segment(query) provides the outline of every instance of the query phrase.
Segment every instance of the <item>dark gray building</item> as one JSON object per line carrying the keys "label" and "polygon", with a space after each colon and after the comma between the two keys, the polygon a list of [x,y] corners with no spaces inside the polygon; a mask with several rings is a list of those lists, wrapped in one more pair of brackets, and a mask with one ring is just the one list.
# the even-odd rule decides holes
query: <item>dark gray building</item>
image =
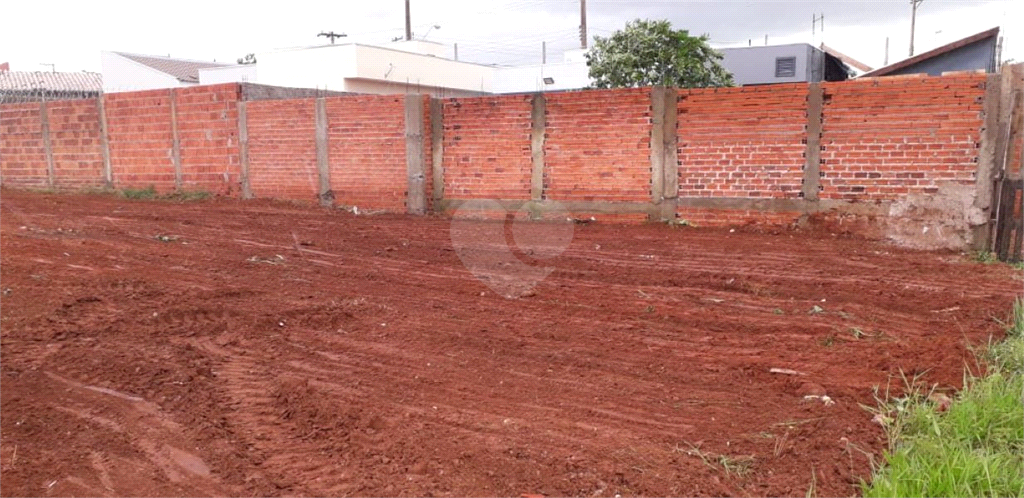
{"label": "dark gray building", "polygon": [[934,76],[950,71],[976,71],[983,70],[989,73],[995,72],[999,64],[997,51],[999,34],[999,28],[997,27],[908,58],[885,67],[865,73],[861,77],[875,77],[925,73]]}
{"label": "dark gray building", "polygon": [[855,73],[839,58],[806,43],[793,44],[719,49],[723,56],[722,66],[733,74],[736,85],[751,85],[781,83],[833,81],[846,80]]}

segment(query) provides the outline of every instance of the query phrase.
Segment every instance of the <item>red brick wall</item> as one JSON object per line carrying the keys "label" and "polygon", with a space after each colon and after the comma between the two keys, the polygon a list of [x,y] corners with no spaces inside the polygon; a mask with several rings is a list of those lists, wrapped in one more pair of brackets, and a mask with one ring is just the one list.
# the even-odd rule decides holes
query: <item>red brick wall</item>
{"label": "red brick wall", "polygon": [[137,92],[105,94],[103,98],[107,120],[112,173],[115,186],[120,188],[127,187],[142,188],[153,186],[159,192],[170,192],[174,190],[174,169],[172,157],[173,139],[171,125],[170,90],[163,89]]}
{"label": "red brick wall", "polygon": [[569,92],[546,94],[546,138],[544,146],[545,168],[545,198],[562,201],[650,201],[651,170],[650,159],[651,109],[650,88]]}
{"label": "red brick wall", "polygon": [[986,74],[969,74],[943,77],[915,76],[858,80],[824,85],[825,95],[822,146],[822,198],[834,198],[868,200],[888,200],[909,194],[928,194],[937,192],[941,183],[973,184],[977,165]]}
{"label": "red brick wall", "polygon": [[804,166],[807,84],[780,84],[767,86],[715,89],[680,90],[678,103],[679,197],[797,198],[800,192]]}
{"label": "red brick wall", "polygon": [[47,167],[42,135],[40,103],[13,103],[0,106],[0,175],[5,186],[42,187],[47,186]]}
{"label": "red brick wall", "polygon": [[336,204],[369,209],[385,209],[398,212],[405,211],[407,186],[404,105],[404,96],[353,96],[326,98],[326,106],[328,119],[330,176]]}
{"label": "red brick wall", "polygon": [[103,170],[103,160],[99,121],[99,108],[96,99],[60,101],[47,103],[48,118],[55,173],[55,186],[71,188],[98,187],[104,185]]}
{"label": "red brick wall", "polygon": [[224,194],[230,194],[239,192],[241,171],[239,158],[238,113],[239,87],[236,83],[175,89],[178,133],[181,153],[182,189],[205,191]]}
{"label": "red brick wall", "polygon": [[[826,199],[898,200],[909,194],[933,194],[946,182],[971,186],[977,165],[985,75],[963,74],[941,77],[902,77],[823,84],[822,197]],[[680,198],[711,197],[792,199],[799,196],[804,161],[807,87],[804,83],[727,89],[680,90],[677,107]],[[649,202],[651,105],[650,88],[546,94],[545,193],[550,200]],[[530,199],[531,168],[531,94],[442,100],[445,192],[446,199]],[[348,96],[327,98],[330,147],[328,154],[336,203],[404,212],[407,192],[404,96]],[[307,99],[248,102],[250,181],[255,196],[315,201],[318,188],[315,141],[315,100]],[[184,188],[236,194],[240,174],[237,119],[238,84],[176,89]],[[166,193],[174,187],[169,89],[104,95],[115,186],[153,186]],[[57,185],[68,187],[100,185],[103,179],[95,100],[48,103]],[[5,186],[46,186],[47,178],[38,103],[5,104],[0,111],[0,168]],[[737,223],[746,220],[788,222],[796,214],[679,208],[679,217],[704,224]],[[429,104],[423,103],[426,193],[430,199],[431,151]],[[622,215],[613,219],[640,219],[644,215]]]}
{"label": "red brick wall", "polygon": [[492,97],[460,98],[445,100],[443,108],[444,136],[444,198],[451,199],[530,199],[532,163],[531,158],[531,95],[512,95]]}
{"label": "red brick wall", "polygon": [[257,197],[268,197],[312,201],[316,201],[319,187],[316,157],[315,128],[315,99],[305,99],[255,101],[247,103],[247,119],[249,146],[249,178],[253,194]]}

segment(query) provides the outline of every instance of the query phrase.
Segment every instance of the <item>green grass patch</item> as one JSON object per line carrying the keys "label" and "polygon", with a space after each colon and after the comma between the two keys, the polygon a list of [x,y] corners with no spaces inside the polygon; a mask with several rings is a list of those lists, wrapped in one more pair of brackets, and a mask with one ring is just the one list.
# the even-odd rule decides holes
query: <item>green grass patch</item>
{"label": "green grass patch", "polygon": [[886,427],[891,449],[885,455],[886,464],[875,470],[871,484],[862,483],[862,492],[866,497],[897,496],[1024,496],[1024,300],[1015,302],[1012,318],[1007,322],[1007,337],[1003,342],[989,346],[981,356],[987,361],[987,372],[983,375],[966,374],[963,388],[953,399],[947,410],[941,410],[942,399],[933,389],[924,389],[916,379],[903,379],[905,386],[903,394],[897,397],[876,394],[879,406],[871,409]]}
{"label": "green grass patch", "polygon": [[162,199],[184,201],[197,201],[209,199],[212,195],[206,191],[187,191],[180,190],[159,197]]}
{"label": "green grass patch", "polygon": [[149,186],[145,188],[124,188],[119,191],[121,196],[128,199],[143,200],[160,200],[183,201],[196,201],[209,199],[212,195],[206,191],[191,191],[179,190],[165,194],[158,194],[154,186]]}
{"label": "green grass patch", "polygon": [[129,199],[154,199],[158,196],[154,186],[150,186],[145,188],[126,188],[119,190],[122,197]]}

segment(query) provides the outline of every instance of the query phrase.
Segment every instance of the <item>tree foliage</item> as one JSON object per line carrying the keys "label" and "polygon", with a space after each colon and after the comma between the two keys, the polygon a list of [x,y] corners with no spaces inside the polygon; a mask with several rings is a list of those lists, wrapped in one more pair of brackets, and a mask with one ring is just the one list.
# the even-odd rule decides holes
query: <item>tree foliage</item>
{"label": "tree foliage", "polygon": [[254,53],[250,53],[241,58],[237,59],[237,63],[241,65],[254,64],[256,63],[256,58]]}
{"label": "tree foliage", "polygon": [[732,75],[719,64],[723,56],[709,46],[707,35],[698,37],[690,36],[687,30],[673,30],[670,22],[666,20],[636,20],[627,23],[624,29],[615,32],[609,37],[595,37],[594,47],[586,55],[590,76],[597,88],[637,87],[658,85],[674,87],[716,87],[733,85]]}

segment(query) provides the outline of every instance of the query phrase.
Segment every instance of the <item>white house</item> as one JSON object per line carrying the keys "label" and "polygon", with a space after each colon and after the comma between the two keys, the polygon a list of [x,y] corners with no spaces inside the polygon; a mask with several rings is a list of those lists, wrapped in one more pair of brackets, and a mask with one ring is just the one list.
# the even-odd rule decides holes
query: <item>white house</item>
{"label": "white house", "polygon": [[199,70],[199,78],[202,85],[235,81],[287,87],[314,88],[358,93],[381,94],[423,93],[438,97],[472,96],[485,94],[548,91],[581,88],[589,85],[588,71],[581,50],[568,52],[564,62],[529,66],[509,67],[458,61],[445,56],[449,48],[442,44],[420,40],[412,40],[377,46],[352,43],[282,49],[256,54],[257,65],[205,68]]}
{"label": "white house", "polygon": [[[116,52],[103,52],[104,88],[107,92],[231,82],[248,82],[274,86],[372,94],[395,94],[418,93],[441,97],[452,97],[580,89],[591,85],[584,49],[567,51],[562,62],[514,67],[471,63],[447,57],[449,48],[442,44],[421,40],[395,42],[383,46],[349,43],[280,49],[256,54],[257,64],[239,65],[135,55]],[[846,79],[849,69],[839,58],[806,44],[725,49],[723,66],[734,74],[736,83],[741,85],[786,82]]]}
{"label": "white house", "polygon": [[230,66],[235,64],[230,64],[134,54],[121,52],[103,51],[101,55],[101,63],[104,92],[109,93],[200,85],[199,69]]}

